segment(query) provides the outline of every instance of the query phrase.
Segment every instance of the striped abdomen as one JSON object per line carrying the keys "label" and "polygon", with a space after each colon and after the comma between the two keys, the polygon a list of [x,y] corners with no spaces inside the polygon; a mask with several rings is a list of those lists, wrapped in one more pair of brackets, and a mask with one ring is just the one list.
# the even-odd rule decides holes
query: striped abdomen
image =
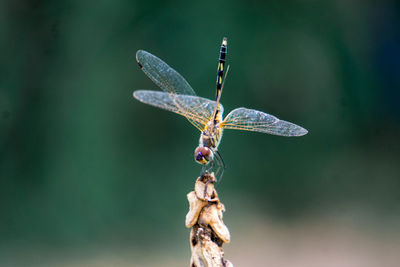
{"label": "striped abdomen", "polygon": [[216,100],[217,100],[221,92],[222,85],[223,79],[223,75],[225,62],[227,50],[227,40],[228,39],[224,38],[223,39],[220,51],[218,67],[217,72],[217,78],[216,85],[217,89],[216,94]]}

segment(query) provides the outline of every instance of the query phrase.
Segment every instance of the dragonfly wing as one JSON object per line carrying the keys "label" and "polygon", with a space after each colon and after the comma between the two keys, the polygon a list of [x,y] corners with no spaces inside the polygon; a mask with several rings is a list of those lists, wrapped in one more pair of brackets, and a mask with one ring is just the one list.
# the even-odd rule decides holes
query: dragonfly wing
{"label": "dragonfly wing", "polygon": [[307,130],[295,124],[282,120],[281,120],[274,116],[263,112],[251,109],[243,108],[242,107],[234,110],[229,113],[221,124],[221,127],[225,129],[231,129],[252,131],[265,133],[282,136],[301,136],[307,134]]}
{"label": "dragonfly wing", "polygon": [[[196,96],[190,95],[185,95],[173,94],[159,91],[145,90],[138,90],[133,93],[134,97],[141,102],[163,109],[174,112],[181,115],[185,117],[197,128],[201,131],[203,131],[207,123],[211,120],[216,102],[208,99]],[[220,103],[221,115],[223,111],[223,107]]]}
{"label": "dragonfly wing", "polygon": [[177,72],[162,60],[148,52],[142,50],[138,50],[136,54],[136,58],[138,63],[140,67],[146,75],[164,91],[171,93],[185,95],[196,95],[194,91],[187,81]]}

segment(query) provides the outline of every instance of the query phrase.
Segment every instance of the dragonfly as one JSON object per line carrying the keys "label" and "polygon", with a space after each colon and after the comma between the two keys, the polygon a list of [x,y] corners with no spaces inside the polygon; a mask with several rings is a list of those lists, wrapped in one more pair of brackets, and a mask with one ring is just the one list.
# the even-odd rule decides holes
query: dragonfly
{"label": "dragonfly", "polygon": [[184,78],[175,70],[163,61],[150,53],[143,50],[138,50],[136,54],[136,59],[139,66],[142,70],[162,91],[144,90],[140,90],[134,91],[133,96],[139,101],[149,105],[176,113],[183,116],[201,132],[199,143],[194,152],[194,158],[197,163],[203,165],[202,173],[209,171],[208,166],[218,166],[217,170],[222,169],[222,173],[218,176],[221,178],[225,168],[225,164],[218,150],[218,147],[221,141],[223,130],[227,129],[251,131],[289,137],[302,136],[308,133],[306,129],[293,123],[281,120],[274,116],[261,111],[240,107],[233,110],[223,119],[223,114],[224,108],[220,102],[221,96],[229,66],[228,66],[224,77],[224,70],[227,52],[227,38],[223,37],[220,50],[217,70],[216,93],[215,101],[205,98],[197,96],[194,90]]}

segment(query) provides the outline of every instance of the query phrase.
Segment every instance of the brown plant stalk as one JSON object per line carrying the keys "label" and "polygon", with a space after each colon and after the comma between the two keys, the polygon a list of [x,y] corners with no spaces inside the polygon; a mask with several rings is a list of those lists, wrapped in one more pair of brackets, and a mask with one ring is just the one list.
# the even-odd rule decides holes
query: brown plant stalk
{"label": "brown plant stalk", "polygon": [[190,239],[191,254],[190,267],[234,267],[230,261],[224,259],[224,253],[222,245],[230,242],[230,234],[228,229],[223,222],[223,213],[225,209],[224,205],[220,202],[219,198],[214,186],[216,180],[213,173],[205,173],[195,181],[195,190],[187,194],[187,198],[189,202],[189,211],[186,217],[186,227],[191,228]]}

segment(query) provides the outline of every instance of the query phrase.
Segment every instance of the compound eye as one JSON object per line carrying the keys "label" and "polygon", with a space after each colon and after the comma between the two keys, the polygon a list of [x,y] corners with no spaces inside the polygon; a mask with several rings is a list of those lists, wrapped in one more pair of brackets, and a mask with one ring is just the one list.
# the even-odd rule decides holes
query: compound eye
{"label": "compound eye", "polygon": [[195,151],[195,159],[198,163],[203,164],[208,164],[211,159],[212,161],[213,156],[213,152],[207,147],[197,147]]}
{"label": "compound eye", "polygon": [[211,156],[212,152],[211,149],[210,149],[207,147],[200,147],[200,151],[203,156],[207,158]]}

